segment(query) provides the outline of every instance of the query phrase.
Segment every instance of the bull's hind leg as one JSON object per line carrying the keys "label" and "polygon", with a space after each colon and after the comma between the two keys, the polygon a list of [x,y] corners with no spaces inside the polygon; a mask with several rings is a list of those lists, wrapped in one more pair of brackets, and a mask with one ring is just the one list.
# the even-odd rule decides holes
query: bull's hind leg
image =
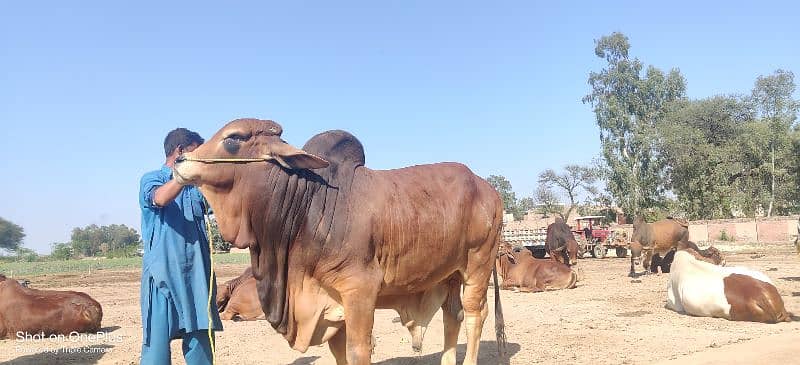
{"label": "bull's hind leg", "polygon": [[342,326],[333,337],[331,337],[328,341],[329,348],[335,359],[337,365],[347,365],[346,352],[346,327]]}
{"label": "bull's hind leg", "polygon": [[451,277],[448,283],[448,293],[446,298],[441,307],[443,312],[444,346],[441,361],[441,365],[456,365],[456,351],[459,333],[464,314],[463,307],[461,301],[461,281],[456,277]]}
{"label": "bull's hind leg", "polygon": [[483,325],[488,314],[488,307],[486,299],[486,294],[488,287],[488,280],[483,280],[483,283],[465,283],[464,296],[465,321],[467,340],[467,346],[465,358],[463,364],[466,365],[476,365]]}
{"label": "bull's hind leg", "polygon": [[[467,347],[463,365],[473,365],[477,364],[477,359],[483,325],[488,314],[487,295],[487,291],[492,268],[491,255],[491,250],[484,258],[476,254],[470,258],[464,277],[464,290],[462,298],[462,304],[464,309],[467,340]],[[487,244],[490,249],[492,245]]]}

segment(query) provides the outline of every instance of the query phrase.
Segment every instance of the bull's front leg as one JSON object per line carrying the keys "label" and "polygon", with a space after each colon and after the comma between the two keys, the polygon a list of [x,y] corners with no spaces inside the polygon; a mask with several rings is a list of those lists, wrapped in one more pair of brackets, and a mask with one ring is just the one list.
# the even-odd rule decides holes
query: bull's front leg
{"label": "bull's front leg", "polygon": [[635,259],[632,254],[630,261],[631,260],[629,275],[627,276],[634,278],[636,277],[635,266],[636,257]]}
{"label": "bull's front leg", "polygon": [[348,292],[342,293],[342,302],[345,314],[346,340],[346,356],[348,365],[367,365],[371,363],[372,341],[372,332],[374,320],[374,313],[376,304],[378,287],[366,286]]}

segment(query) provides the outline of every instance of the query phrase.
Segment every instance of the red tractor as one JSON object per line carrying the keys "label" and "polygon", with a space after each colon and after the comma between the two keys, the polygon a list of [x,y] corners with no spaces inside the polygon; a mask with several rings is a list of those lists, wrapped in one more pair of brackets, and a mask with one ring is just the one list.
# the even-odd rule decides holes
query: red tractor
{"label": "red tractor", "polygon": [[610,230],[602,227],[600,222],[605,216],[583,216],[575,218],[576,226],[572,231],[579,245],[579,251],[581,258],[585,252],[591,253],[592,257],[599,258],[604,258],[610,248],[615,249],[617,257],[627,257],[627,246],[617,240],[609,240],[609,236],[613,233]]}

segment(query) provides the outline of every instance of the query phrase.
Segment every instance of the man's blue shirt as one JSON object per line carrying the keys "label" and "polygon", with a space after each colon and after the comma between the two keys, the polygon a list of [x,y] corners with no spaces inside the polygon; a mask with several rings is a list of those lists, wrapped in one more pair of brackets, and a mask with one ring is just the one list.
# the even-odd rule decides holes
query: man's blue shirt
{"label": "man's blue shirt", "polygon": [[[140,186],[139,201],[142,212],[142,235],[144,250],[142,272],[141,303],[143,316],[149,316],[151,312],[150,304],[151,288],[160,292],[170,300],[178,316],[178,324],[173,335],[178,336],[182,332],[187,333],[202,329],[208,329],[208,293],[209,285],[210,253],[204,217],[203,197],[197,188],[192,186],[185,186],[173,201],[163,207],[156,206],[153,202],[155,190],[172,179],[172,170],[164,165],[160,170],[149,172],[142,177]],[[221,330],[222,326],[215,302],[216,294],[216,279],[211,283],[212,297],[211,312],[215,330]],[[151,330],[144,324],[145,343]],[[147,322],[143,317],[143,324]]]}

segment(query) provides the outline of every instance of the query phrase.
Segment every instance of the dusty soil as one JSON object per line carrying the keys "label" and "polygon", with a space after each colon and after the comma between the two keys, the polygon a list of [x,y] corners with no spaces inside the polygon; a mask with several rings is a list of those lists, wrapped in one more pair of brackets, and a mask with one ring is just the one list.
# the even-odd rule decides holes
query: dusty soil
{"label": "dusty soil", "polygon": [[[581,259],[582,280],[576,289],[532,294],[506,291],[501,292],[512,364],[649,364],[664,361],[668,364],[704,363],[790,363],[797,355],[790,355],[800,340],[800,322],[769,325],[681,315],[664,308],[668,275],[652,275],[633,280],[627,277],[629,258]],[[14,339],[0,341],[0,361],[15,364],[138,364],[141,336],[139,301],[139,271],[99,271],[90,275],[58,275],[32,278],[32,286],[84,291],[98,300],[104,307],[104,336],[18,341]],[[334,364],[326,346],[312,347],[304,354],[291,350],[281,336],[277,335],[265,321],[249,322],[225,322],[225,330],[217,335],[217,364]],[[407,331],[394,321],[397,316],[393,311],[377,311],[374,331],[377,341],[373,361],[379,364],[438,364],[442,341],[441,317],[437,315],[427,333],[423,350],[419,355],[413,352]],[[747,266],[763,271],[775,281],[789,311],[800,312],[800,259],[789,244],[754,247],[727,253],[728,265]],[[479,363],[492,364],[497,362],[493,315],[489,315],[484,328]],[[226,265],[216,268],[221,282],[236,276],[244,269],[245,265]],[[179,340],[172,343],[174,364],[183,364]],[[463,359],[465,347],[463,327],[458,350],[458,362]]]}

